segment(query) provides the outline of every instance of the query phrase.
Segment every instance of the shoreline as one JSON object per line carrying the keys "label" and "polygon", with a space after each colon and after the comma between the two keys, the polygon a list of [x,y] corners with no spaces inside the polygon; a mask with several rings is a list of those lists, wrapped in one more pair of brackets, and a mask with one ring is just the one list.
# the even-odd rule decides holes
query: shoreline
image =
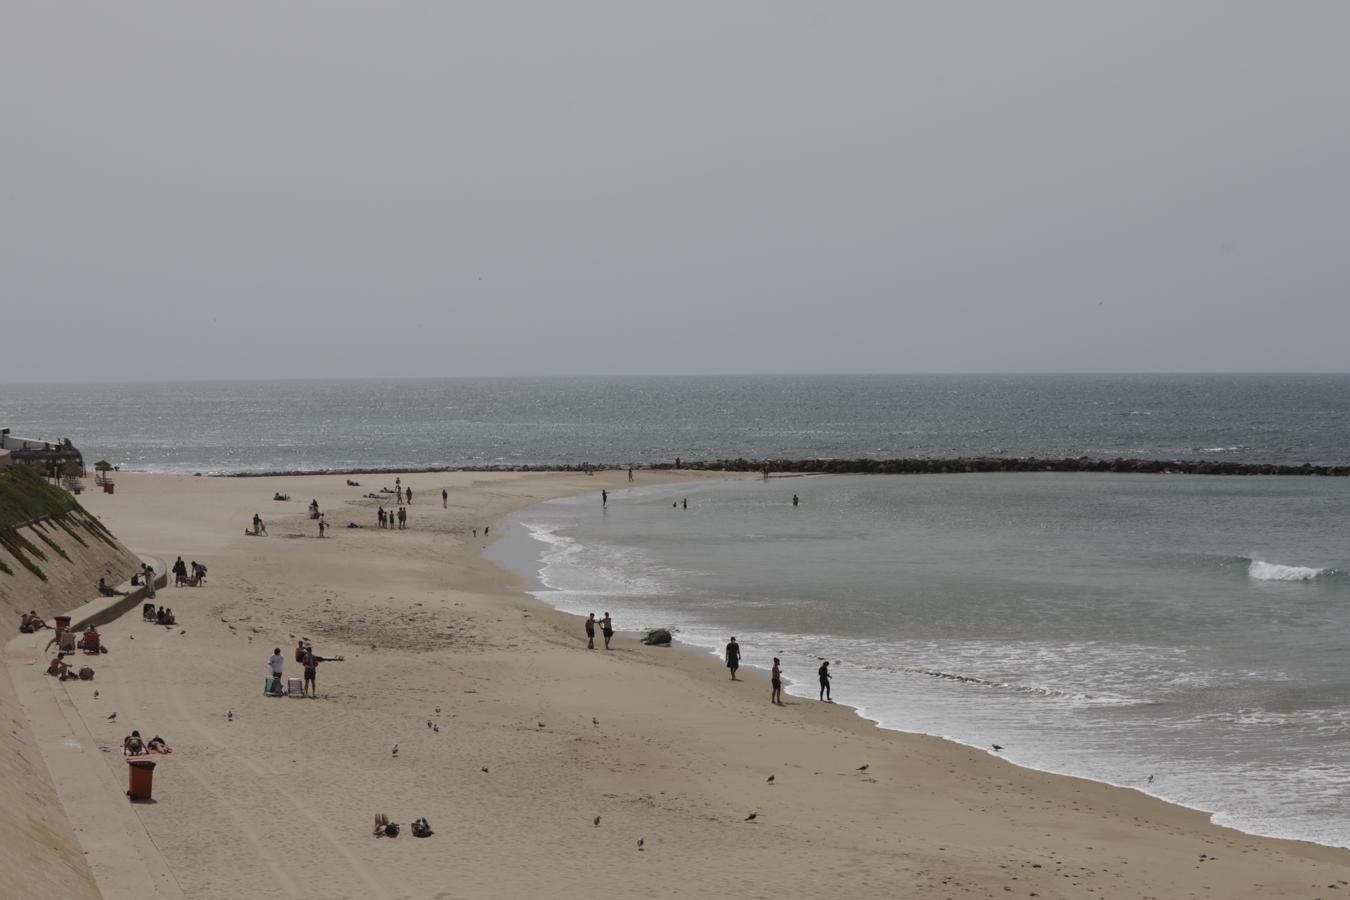
{"label": "shoreline", "polygon": [[[458,896],[491,897],[543,890],[560,897],[594,897],[591,859],[631,851],[639,833],[650,852],[627,856],[634,875],[682,872],[681,890],[743,887],[755,897],[841,891],[857,897],[982,895],[1001,889],[1079,897],[1089,886],[1104,895],[1306,896],[1310,885],[1350,879],[1350,851],[1292,840],[1257,837],[1213,824],[1207,815],[1127,788],[1035,771],[939,737],[884,729],[845,706],[785,697],[787,707],[769,708],[767,679],[757,670],[729,690],[725,670],[688,644],[668,649],[636,645],[631,632],[618,632],[613,653],[587,653],[576,618],[519,589],[520,576],[483,558],[484,546],[502,536],[496,525],[508,515],[550,498],[618,486],[601,477],[462,474],[451,484],[460,505],[413,507],[417,532],[338,529],[330,540],[285,540],[309,536],[302,505],[271,511],[272,540],[240,537],[236,525],[272,488],[246,482],[136,475],[116,497],[93,496],[90,510],[105,516],[124,542],[169,559],[180,549],[211,562],[211,585],[199,589],[165,590],[183,609],[181,635],[124,618],[106,628],[115,652],[99,668],[100,706],[74,688],[73,709],[100,743],[128,726],[102,721],[116,702],[125,716],[177,744],[156,785],[158,804],[137,811],[187,897],[236,896],[263,886],[279,895],[379,896],[387,878],[401,878],[401,897],[436,897],[452,866]],[[341,669],[321,672],[321,691],[333,691],[314,704],[255,697],[254,673],[274,639],[307,635],[348,656]],[[368,834],[371,807],[386,807],[398,822],[426,814],[448,843],[373,842]],[[302,490],[323,498],[336,525],[349,509],[374,510],[335,478],[314,477]],[[278,818],[309,830],[310,852],[284,858],[264,839]],[[447,705],[439,738],[419,728],[433,703]],[[67,811],[73,821],[119,798],[97,796]],[[470,541],[467,523],[492,521],[492,541]],[[121,900],[117,885],[96,871],[106,900]],[[400,739],[406,751],[391,764],[387,743]],[[87,764],[115,768],[117,760],[93,755]],[[762,810],[761,822],[747,825],[746,810]],[[778,774],[778,785],[764,787],[765,772]]]}
{"label": "shoreline", "polygon": [[[1126,791],[1205,816],[1215,826],[1256,838],[1283,841],[1335,851],[1350,851],[1350,846],[1324,843],[1308,839],[1271,834],[1212,822],[1214,817],[1225,813],[1158,795],[1136,786],[1019,762],[992,752],[988,748],[947,735],[884,724],[881,719],[872,717],[863,706],[843,701],[829,701],[828,705],[843,708],[859,720],[881,732],[930,739],[976,752],[992,760],[1029,772],[1084,781],[1113,789]],[[551,586],[541,578],[543,558],[548,545],[525,529],[521,537],[538,545],[528,566],[540,570],[531,575],[518,571],[504,560],[489,559],[526,582],[519,589],[545,608],[575,621],[575,630],[580,633],[585,617],[550,603],[538,594],[566,590]],[[720,649],[716,646],[680,640],[679,626],[669,626],[673,640],[671,649],[705,659],[712,665],[710,672],[724,672]],[[769,689],[769,670],[761,665],[746,662],[741,668],[740,681],[756,680],[767,696]],[[784,694],[818,704],[813,694],[813,683],[809,678],[796,681],[785,679]],[[533,506],[510,511],[498,524],[509,521],[511,526],[523,528],[522,518]],[[493,546],[500,540],[512,540],[510,527],[500,529],[501,535],[494,537]],[[526,564],[519,554],[512,554],[512,560]],[[804,688],[804,693],[792,693],[793,685]],[[637,639],[645,632],[626,632]]]}

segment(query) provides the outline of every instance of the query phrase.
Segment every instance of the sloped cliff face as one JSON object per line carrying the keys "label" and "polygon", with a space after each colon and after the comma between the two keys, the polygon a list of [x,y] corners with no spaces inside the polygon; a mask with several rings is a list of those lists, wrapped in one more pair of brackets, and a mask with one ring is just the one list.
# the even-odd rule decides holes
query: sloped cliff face
{"label": "sloped cliff face", "polygon": [[8,672],[0,668],[0,808],[6,811],[0,818],[0,897],[44,900],[97,900],[101,896],[86,862],[83,852],[61,805],[51,779],[17,699]]}
{"label": "sloped cliff face", "polygon": [[82,605],[97,596],[96,583],[101,576],[114,586],[126,580],[140,565],[139,559],[125,547],[92,515],[77,503],[68,492],[50,485],[25,467],[17,466],[0,471],[0,629],[18,626],[17,615],[33,609],[45,618]]}

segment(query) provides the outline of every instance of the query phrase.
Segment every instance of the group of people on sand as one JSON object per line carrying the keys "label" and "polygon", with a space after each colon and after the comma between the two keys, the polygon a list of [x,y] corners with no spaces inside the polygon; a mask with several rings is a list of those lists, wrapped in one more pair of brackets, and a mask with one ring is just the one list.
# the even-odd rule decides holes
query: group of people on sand
{"label": "group of people on sand", "polygon": [[588,640],[588,649],[595,649],[594,641],[597,624],[600,628],[603,638],[605,650],[609,650],[614,631],[610,613],[606,610],[603,619],[597,621],[593,612],[589,614],[585,624],[585,629]]}
{"label": "group of people on sand", "polygon": [[176,617],[171,609],[161,606],[156,609],[155,603],[146,603],[143,607],[143,620],[148,621],[152,621],[159,625],[163,625],[167,626],[176,624]]}
{"label": "group of people on sand", "polygon": [[390,510],[386,511],[383,506],[379,506],[377,515],[379,528],[392,528],[405,529],[407,521],[407,512],[406,507],[400,506],[396,510]]}
{"label": "group of people on sand", "polygon": [[[725,663],[730,672],[731,681],[738,680],[736,674],[740,666],[741,656],[740,647],[735,636],[732,636],[725,650]],[[784,705],[781,698],[783,676],[779,657],[774,657],[771,672],[771,704]],[[823,661],[818,670],[820,686],[820,700],[833,703],[830,687],[831,677],[829,671],[829,661]]]}
{"label": "group of people on sand", "polygon": [[[300,639],[294,650],[294,660],[303,667],[303,679],[302,696],[317,699],[316,681],[318,663],[330,661],[342,661],[343,657],[326,657],[316,654],[312,645]],[[278,646],[268,662],[271,679],[270,693],[278,696],[284,693],[282,682],[285,660]]]}
{"label": "group of people on sand", "polygon": [[207,569],[205,565],[193,560],[189,565],[179,556],[173,565],[172,570],[175,576],[175,585],[196,587],[203,583]]}
{"label": "group of people on sand", "polygon": [[124,756],[145,756],[153,753],[164,754],[171,752],[165,740],[157,735],[153,737],[148,741],[143,740],[138,730],[133,730],[130,735],[124,738],[122,752]]}

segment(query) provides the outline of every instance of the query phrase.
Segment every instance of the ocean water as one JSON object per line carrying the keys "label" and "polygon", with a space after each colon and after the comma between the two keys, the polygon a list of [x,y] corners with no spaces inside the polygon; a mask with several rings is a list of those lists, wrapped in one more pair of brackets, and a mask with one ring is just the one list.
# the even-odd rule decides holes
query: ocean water
{"label": "ocean water", "polygon": [[1350,463],[1350,376],[932,376],[790,376],[206,382],[0,385],[0,425],[24,437],[73,439],[90,461],[102,459],[136,470],[207,473],[321,469],[577,463],[641,464],[675,459],[974,456],[1201,458],[1291,464]]}
{"label": "ocean water", "polygon": [[1017,764],[1128,786],[1216,814],[1216,821],[1255,833],[1350,847],[1350,550],[1344,532],[1350,513],[1350,480],[1063,474],[1007,474],[976,476],[828,476],[641,488],[616,491],[604,511],[598,494],[543,503],[511,517],[491,555],[531,578],[541,599],[575,613],[610,611],[621,630],[673,625],[680,640],[717,652],[734,633],[749,665],[765,668],[778,655],[795,695],[815,697],[818,657],[831,659],[836,698],[886,727],[933,734],[987,749],[996,741]]}

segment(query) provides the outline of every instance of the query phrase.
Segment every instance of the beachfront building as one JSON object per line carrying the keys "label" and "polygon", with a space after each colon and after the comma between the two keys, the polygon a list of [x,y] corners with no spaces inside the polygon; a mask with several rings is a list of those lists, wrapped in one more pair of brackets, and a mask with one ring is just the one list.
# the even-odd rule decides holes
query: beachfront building
{"label": "beachfront building", "polygon": [[71,464],[78,469],[80,476],[85,474],[83,457],[79,449],[74,446],[69,438],[53,441],[21,437],[13,435],[10,428],[0,428],[0,451],[6,451],[10,462],[14,464],[28,464],[36,467],[50,478],[56,478],[71,473]]}

